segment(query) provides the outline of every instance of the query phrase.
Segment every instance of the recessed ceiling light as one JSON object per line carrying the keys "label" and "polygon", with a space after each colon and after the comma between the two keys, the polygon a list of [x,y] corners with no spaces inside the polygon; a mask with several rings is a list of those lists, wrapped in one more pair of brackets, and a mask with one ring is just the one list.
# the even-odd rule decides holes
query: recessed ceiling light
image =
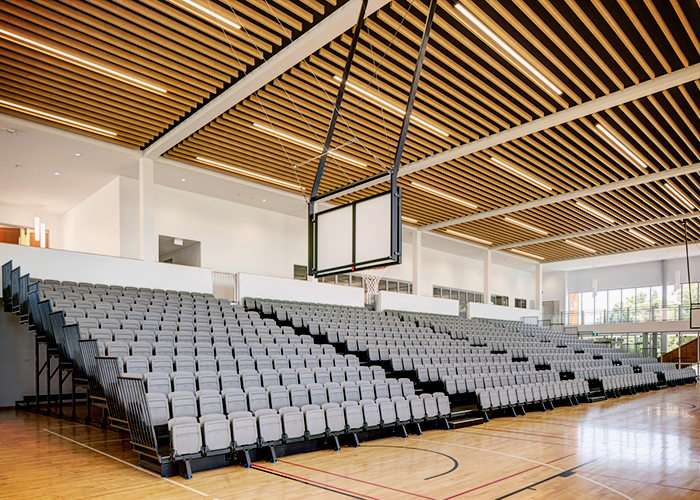
{"label": "recessed ceiling light", "polygon": [[54,173],[55,176],[59,176],[60,174],[57,172]]}
{"label": "recessed ceiling light", "polygon": [[454,6],[460,12],[475,26],[485,34],[492,40],[511,57],[513,58],[523,67],[542,82],[545,86],[553,91],[556,95],[561,95],[562,91],[558,88],[541,73],[537,70],[481,22],[470,12],[464,7],[458,3]]}
{"label": "recessed ceiling light", "polygon": [[78,122],[62,117],[50,114],[14,103],[2,100],[0,100],[0,106],[2,106],[18,110],[53,121],[64,123],[99,134],[110,136],[117,136],[116,133]]}
{"label": "recessed ceiling light", "polygon": [[[403,118],[405,115],[405,111],[385,101],[371,93],[349,82],[346,82],[346,86],[351,90],[378,103],[382,107],[384,107]],[[449,134],[411,114],[410,120],[415,122],[420,126],[430,131],[442,136],[449,137]],[[341,78],[337,76],[333,76],[335,82],[342,82]]]}
{"label": "recessed ceiling light", "polygon": [[213,165],[228,170],[242,174],[248,176],[260,179],[282,185],[296,190],[300,189],[298,185],[296,185],[257,173],[235,167],[211,160],[199,157],[195,158],[199,161]]}
{"label": "recessed ceiling light", "polygon": [[538,260],[545,260],[545,258],[540,256],[523,251],[516,249],[509,249],[509,251],[514,252],[521,255]]}
{"label": "recessed ceiling light", "polygon": [[216,19],[226,24],[232,28],[238,30],[242,27],[224,17],[219,15],[212,11],[202,6],[191,0],[178,0],[180,1],[169,0],[173,3],[178,4],[182,2],[194,8],[195,10],[190,9],[183,5],[179,5],[183,8],[197,15],[206,19],[206,17],[201,15],[201,12]]}
{"label": "recessed ceiling light", "polygon": [[491,156],[491,161],[503,168],[514,173],[523,179],[546,190],[553,191],[553,187],[546,184],[534,178],[497,158]]}
{"label": "recessed ceiling light", "polygon": [[513,224],[515,224],[535,232],[539,233],[543,235],[547,235],[549,233],[545,231],[540,229],[539,229],[527,224],[509,217],[504,217],[505,220]]}
{"label": "recessed ceiling light", "polygon": [[578,201],[574,203],[579,207],[583,209],[601,219],[612,224],[616,224],[616,221],[610,217],[584,203]]}
{"label": "recessed ceiling light", "polygon": [[76,158],[77,157],[80,157],[82,155],[79,153],[75,153]]}
{"label": "recessed ceiling light", "polygon": [[411,180],[410,184],[418,188],[437,195],[455,202],[475,209],[479,207],[471,203],[438,190],[432,188],[416,182],[412,181]]}
{"label": "recessed ceiling light", "polygon": [[[254,122],[253,126],[275,137],[282,138],[300,145],[309,149],[323,153],[324,148],[307,142],[303,140],[274,130]],[[329,152],[328,155],[335,158],[344,160],[345,161],[363,167],[367,167],[366,164],[334,152]]]}
{"label": "recessed ceiling light", "polygon": [[568,239],[567,238],[564,242],[570,245],[591,253],[597,253],[597,251],[591,248]]}
{"label": "recessed ceiling light", "polygon": [[130,84],[141,87],[152,92],[157,92],[166,93],[167,90],[97,64],[51,47],[0,28],[0,37],[4,38],[47,54],[72,63],[123,81]]}
{"label": "recessed ceiling light", "polygon": [[674,186],[670,183],[666,182],[663,186],[665,190],[671,194],[675,199],[688,209],[692,211],[697,210],[697,208],[691,200],[689,199]]}
{"label": "recessed ceiling light", "polygon": [[601,132],[608,142],[612,144],[639,168],[643,173],[647,173],[648,169],[648,165],[637,155],[634,153],[627,147],[608,130],[599,123],[595,127]]}
{"label": "recessed ceiling light", "polygon": [[481,244],[489,246],[492,245],[492,242],[471,236],[462,233],[447,229],[446,232],[452,235],[471,240]]}
{"label": "recessed ceiling light", "polygon": [[652,245],[653,245],[657,244],[651,239],[639,232],[633,229],[629,229],[629,233],[636,237],[637,238],[642,240]]}
{"label": "recessed ceiling light", "polygon": [[262,199],[263,202],[266,202],[266,199]]}
{"label": "recessed ceiling light", "polygon": [[412,223],[412,224],[416,224],[419,222],[415,219],[404,216],[402,216],[402,220],[405,222]]}
{"label": "recessed ceiling light", "polygon": [[182,178],[184,179],[181,179],[181,182],[186,182],[186,179]]}

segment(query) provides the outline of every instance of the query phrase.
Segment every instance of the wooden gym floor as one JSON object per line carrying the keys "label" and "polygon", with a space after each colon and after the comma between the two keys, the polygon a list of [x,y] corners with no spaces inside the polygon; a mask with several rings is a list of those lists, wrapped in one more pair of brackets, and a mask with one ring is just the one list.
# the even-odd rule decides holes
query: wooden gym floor
{"label": "wooden gym floor", "polygon": [[125,435],[13,410],[0,412],[0,499],[124,499],[320,499],[410,499],[445,500],[461,498],[638,499],[700,499],[700,388],[696,384],[603,402],[510,418],[495,418],[488,424],[451,431],[431,431],[407,439],[391,438],[363,443],[359,449],[343,448],[340,452],[324,451],[283,457],[276,463],[256,462],[250,470],[236,466],[195,473],[191,481],[180,478],[163,479],[137,466]]}

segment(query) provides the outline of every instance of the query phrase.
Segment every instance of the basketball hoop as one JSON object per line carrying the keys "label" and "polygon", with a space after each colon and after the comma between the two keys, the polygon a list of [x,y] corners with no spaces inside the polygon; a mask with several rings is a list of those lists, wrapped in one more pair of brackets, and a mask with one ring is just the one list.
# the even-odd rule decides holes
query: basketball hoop
{"label": "basketball hoop", "polygon": [[376,268],[366,269],[360,271],[366,288],[368,298],[377,295],[379,291],[379,283],[386,271],[387,267],[380,267]]}

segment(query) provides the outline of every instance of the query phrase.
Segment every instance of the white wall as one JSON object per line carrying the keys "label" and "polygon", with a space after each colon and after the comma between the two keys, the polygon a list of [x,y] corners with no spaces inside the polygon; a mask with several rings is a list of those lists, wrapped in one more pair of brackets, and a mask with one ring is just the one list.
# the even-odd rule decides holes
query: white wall
{"label": "white wall", "polygon": [[78,281],[116,285],[180,290],[194,292],[211,293],[212,287],[211,271],[207,269],[158,263],[147,263],[143,261],[49,249],[7,244],[0,244],[0,262],[4,263],[12,259],[14,267],[21,266],[23,275],[28,273],[35,278]]}
{"label": "white wall", "polygon": [[459,313],[459,302],[456,300],[428,297],[392,292],[380,291],[377,300],[377,310],[383,311],[388,310],[410,311],[415,312],[437,314],[444,314],[457,316]]}
{"label": "white wall", "polygon": [[483,293],[483,261],[467,258],[453,253],[440,251],[430,248],[422,248],[422,276],[421,295],[428,296],[433,296],[433,286],[471,290]]}
{"label": "white wall", "polygon": [[139,181],[127,177],[119,176],[119,220],[120,242],[120,257],[138,259],[140,256],[140,220],[139,197]]}
{"label": "white wall", "polygon": [[233,273],[242,272],[289,278],[293,278],[293,264],[307,265],[307,223],[304,219],[167,187],[155,185],[155,230],[157,235],[164,235],[202,242],[201,255],[201,265],[216,271]]}
{"label": "white wall", "polygon": [[[514,307],[515,299],[526,299],[528,308],[530,300],[535,300],[536,296],[536,292],[535,288],[536,282],[536,278],[535,273],[511,268],[509,267],[491,264],[491,275],[490,282],[491,294],[505,296],[509,297],[509,305]],[[490,303],[490,297],[484,299]],[[483,285],[479,288],[483,291]]]}
{"label": "white wall", "polygon": [[238,273],[238,294],[240,300],[246,297],[257,298],[262,298],[343,305],[359,307],[364,307],[364,290],[361,288],[283,278],[257,275],[245,273]]}
{"label": "white wall", "polygon": [[531,317],[536,316],[541,320],[541,311],[537,310],[519,308],[477,303],[467,303],[467,318],[487,318],[511,321],[520,321],[522,317]]}
{"label": "white wall", "polygon": [[112,256],[120,256],[121,250],[120,245],[119,178],[117,177],[67,212],[61,217],[62,225],[62,244],[60,248],[66,250]]}

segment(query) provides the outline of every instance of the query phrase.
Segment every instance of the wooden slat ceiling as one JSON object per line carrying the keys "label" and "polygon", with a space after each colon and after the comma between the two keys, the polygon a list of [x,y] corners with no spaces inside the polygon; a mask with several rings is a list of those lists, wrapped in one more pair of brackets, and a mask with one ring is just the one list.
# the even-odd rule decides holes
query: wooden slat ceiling
{"label": "wooden slat ceiling", "polygon": [[[697,2],[688,0],[500,0],[463,0],[461,4],[532,67],[528,69],[485,35],[449,1],[439,0],[413,116],[405,147],[403,165],[530,122],[675,71],[700,64],[700,9]],[[0,0],[0,29],[11,30],[166,87],[167,94],[159,95],[62,61],[0,37],[0,49],[9,56],[0,60],[0,97],[119,132],[116,141],[141,149],[192,111],[263,60],[247,37],[235,37],[183,8],[182,0],[129,0],[106,4],[100,1]],[[695,81],[402,177],[404,215],[424,225],[685,166],[700,162],[700,81]],[[170,150],[165,156],[289,190],[310,192],[329,120],[353,32],[349,30]],[[368,18],[358,46],[332,146],[337,154],[329,158],[320,191],[325,192],[391,167],[428,7],[428,0],[394,0]],[[335,1],[300,0],[270,2],[284,29],[272,18],[264,0],[232,3],[238,16],[230,18],[246,27],[267,58],[333,9]],[[669,195],[661,181],[592,196],[582,200],[621,223],[652,220],[688,210]],[[598,228],[607,225],[570,201],[513,213],[509,216],[555,235]],[[531,240],[541,236],[496,216],[445,228],[500,245]],[[582,238],[601,254],[651,246],[621,230]],[[549,261],[580,257],[589,253],[560,241],[520,247]],[[646,226],[638,230],[660,245],[679,243],[678,222]],[[700,177],[693,173],[670,181],[699,207]],[[386,183],[335,200],[343,203],[386,190]],[[419,188],[415,182],[477,206],[472,208]],[[232,15],[228,0],[210,1],[221,15]],[[532,182],[492,161],[493,157],[539,182]],[[196,158],[202,158],[235,168],[217,167]],[[562,93],[554,92],[537,74]]]}
{"label": "wooden slat ceiling", "polygon": [[[700,62],[698,11],[695,3],[625,2],[574,1],[558,2],[464,2],[466,7],[520,54],[529,54],[528,60],[563,92],[556,96],[468,28],[451,3],[439,1],[413,115],[448,134],[449,138],[412,121],[402,162],[408,163]],[[423,225],[700,162],[700,82],[696,81],[401,178],[404,215]],[[348,32],[170,151],[167,156],[200,165],[199,157],[242,168],[310,190],[318,162],[317,151],[262,131],[255,123],[315,145],[322,143],[337,89],[334,76],[341,75],[351,36]],[[399,108],[405,103],[427,7],[423,2],[394,1],[369,19],[360,40],[349,82]],[[362,167],[342,159],[329,159],[321,186],[321,193],[390,167],[403,118],[349,88],[341,109],[352,133],[341,120],[332,144],[341,154],[366,164]],[[673,215],[682,209],[657,182],[592,197],[587,202],[624,223]],[[552,235],[593,229],[606,225],[569,201],[511,215]],[[541,235],[504,221],[502,216],[447,228],[498,245],[533,239]],[[699,177],[692,174],[672,181],[698,204]],[[581,257],[581,249],[556,241],[560,253],[547,253],[547,260]],[[659,244],[679,244],[678,233],[663,227],[649,234]],[[478,206],[475,210],[411,185],[413,181]],[[494,157],[552,188],[527,182],[491,161]],[[387,189],[385,183],[338,199],[337,203],[352,201]],[[640,158],[642,165],[618,149],[598,124]],[[623,250],[618,243],[597,248],[600,253]],[[631,247],[648,243],[626,239]]]}
{"label": "wooden slat ceiling", "polygon": [[[337,0],[247,0],[243,2],[228,0],[110,0],[0,0],[0,100],[91,126],[117,135],[109,137],[85,128],[76,131],[134,148],[142,148],[293,40],[335,7]],[[0,111],[36,120],[75,131],[75,127],[15,108],[0,104]],[[242,27],[237,29],[196,9],[193,2]],[[125,78],[118,79],[112,72],[116,72],[166,91],[154,91],[146,86],[129,84]],[[69,56],[60,55],[50,49],[58,50]],[[97,71],[93,64],[107,69]]]}

